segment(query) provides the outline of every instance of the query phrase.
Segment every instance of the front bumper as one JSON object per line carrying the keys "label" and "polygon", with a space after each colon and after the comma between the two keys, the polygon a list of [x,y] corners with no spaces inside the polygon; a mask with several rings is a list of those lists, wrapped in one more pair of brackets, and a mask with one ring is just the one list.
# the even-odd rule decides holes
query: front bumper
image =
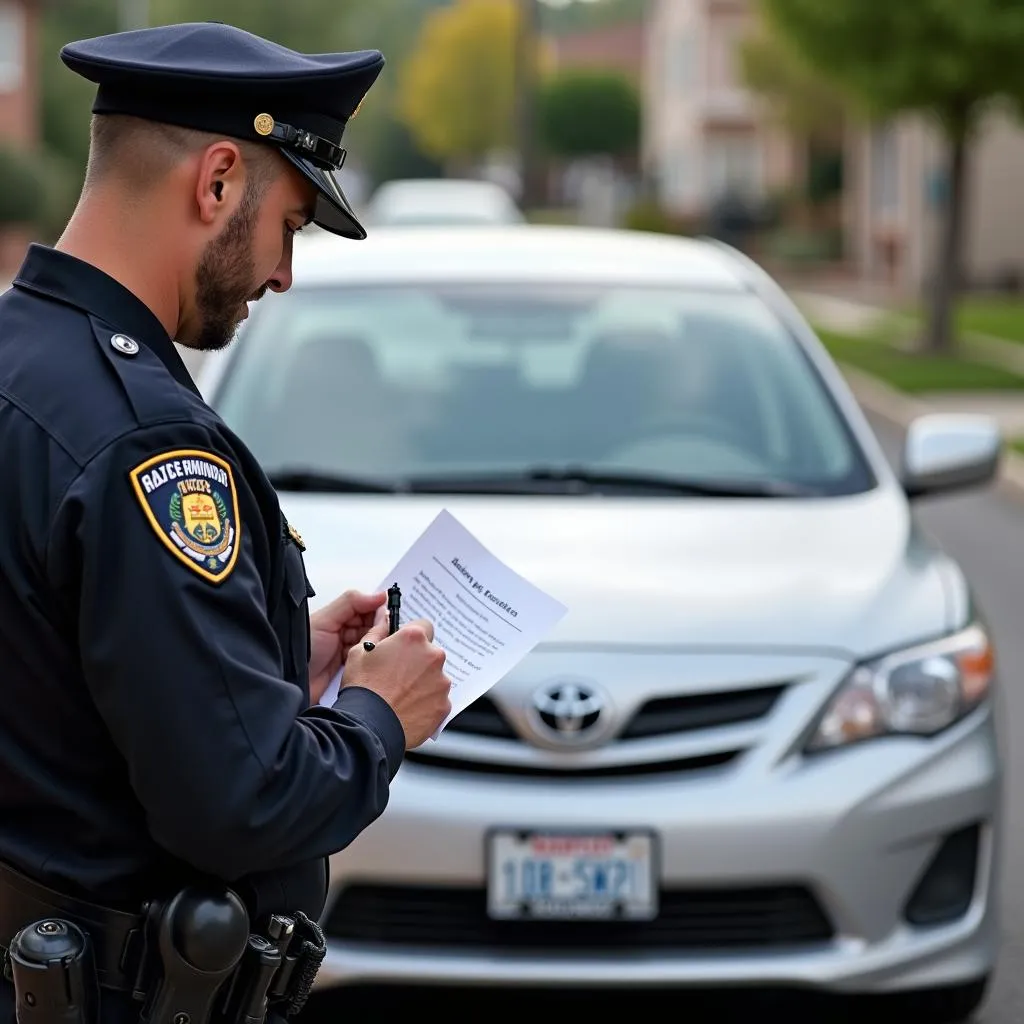
{"label": "front bumper", "polygon": [[[850,993],[908,990],[972,981],[992,971],[997,956],[1001,771],[991,708],[985,707],[933,740],[888,739],[808,759],[752,749],[740,763],[676,776],[600,780],[534,781],[406,764],[396,779],[389,808],[350,848],[332,859],[331,895],[324,919],[330,949],[317,981],[319,989],[353,983],[576,986],[708,986],[776,984]],[[346,893],[391,887],[400,904],[403,892],[434,892],[434,913],[447,892],[481,894],[486,887],[485,834],[495,823],[534,828],[653,828],[659,839],[660,885],[664,893],[801,887],[813,896],[829,922],[829,936],[803,943],[760,942],[717,948],[649,946],[627,940],[578,948],[555,940],[541,949],[503,941],[486,923],[451,942],[439,917],[433,942],[429,917],[407,927],[419,911],[414,900],[380,927],[362,930],[344,915]],[[906,923],[903,908],[946,836],[968,826],[978,825],[977,856],[969,905],[957,919],[922,927]]]}

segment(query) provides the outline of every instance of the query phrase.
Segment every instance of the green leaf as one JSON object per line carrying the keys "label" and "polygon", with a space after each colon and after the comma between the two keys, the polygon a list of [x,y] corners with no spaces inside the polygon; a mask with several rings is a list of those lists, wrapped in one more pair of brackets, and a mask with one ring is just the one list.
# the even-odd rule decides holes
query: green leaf
{"label": "green leaf", "polygon": [[640,141],[641,115],[640,99],[635,88],[629,80],[615,72],[582,69],[567,71],[554,75],[544,84],[539,96],[539,120],[545,142],[551,152],[568,157],[600,155],[616,155],[636,151]]}
{"label": "green leaf", "polygon": [[876,115],[887,116],[910,110],[931,112],[951,131],[969,125],[982,105],[1001,95],[1024,100],[1024,6],[1015,0],[830,0],[760,0],[767,25],[792,45],[813,69]]}

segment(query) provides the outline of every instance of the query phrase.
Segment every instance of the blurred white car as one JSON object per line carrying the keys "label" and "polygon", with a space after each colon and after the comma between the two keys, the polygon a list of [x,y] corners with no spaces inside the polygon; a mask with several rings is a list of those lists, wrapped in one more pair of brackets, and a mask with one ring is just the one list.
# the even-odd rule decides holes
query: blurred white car
{"label": "blurred white car", "polygon": [[208,362],[203,392],[259,457],[306,542],[308,571],[321,603],[348,586],[372,588],[441,509],[446,507],[494,553],[570,609],[553,634],[440,736],[407,756],[383,816],[332,861],[321,988],[363,982],[589,987],[789,985],[823,992],[901,994],[908,1022],[964,1021],[981,999],[998,950],[997,906],[1002,767],[995,727],[993,653],[983,617],[960,568],[916,528],[911,500],[990,479],[1002,445],[986,418],[926,417],[910,429],[902,478],[895,476],[833,361],[787,297],[747,259],[710,242],[620,232],[527,228],[379,230],[359,244],[317,235],[296,244],[294,288],[257,304],[236,345]]}
{"label": "blurred white car", "polygon": [[364,211],[366,226],[491,225],[524,223],[525,218],[509,193],[499,185],[490,181],[466,179],[405,179],[386,182],[374,192]]}

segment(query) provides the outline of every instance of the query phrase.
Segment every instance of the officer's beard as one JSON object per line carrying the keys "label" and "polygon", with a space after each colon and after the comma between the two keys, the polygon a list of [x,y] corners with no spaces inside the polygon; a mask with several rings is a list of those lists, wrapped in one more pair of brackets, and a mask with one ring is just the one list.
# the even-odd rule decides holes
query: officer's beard
{"label": "officer's beard", "polygon": [[252,255],[252,243],[258,211],[259,198],[256,188],[247,189],[239,208],[231,217],[221,234],[206,246],[196,269],[196,300],[200,323],[198,336],[188,342],[189,347],[203,351],[216,351],[224,348],[232,341],[243,316],[246,303],[262,296],[265,286],[254,294],[255,265]]}

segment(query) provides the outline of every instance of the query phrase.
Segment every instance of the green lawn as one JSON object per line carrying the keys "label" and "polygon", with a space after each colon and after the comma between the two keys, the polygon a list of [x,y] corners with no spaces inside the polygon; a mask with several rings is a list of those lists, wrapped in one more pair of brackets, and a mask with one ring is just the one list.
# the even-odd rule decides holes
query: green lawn
{"label": "green lawn", "polygon": [[1024,344],[1024,300],[1017,298],[994,298],[969,298],[962,301],[957,314],[957,323],[960,330],[991,335]]}
{"label": "green lawn", "polygon": [[853,336],[816,328],[818,335],[836,360],[879,378],[897,389],[908,392],[988,390],[1015,390],[1024,388],[1024,378],[1004,369],[949,356],[936,356],[903,352],[877,337]]}
{"label": "green lawn", "polygon": [[[961,333],[978,333],[1024,344],[1024,298],[1009,297],[966,297],[957,301],[956,320],[957,331]],[[922,317],[924,312],[920,308],[910,311],[911,316]]]}

